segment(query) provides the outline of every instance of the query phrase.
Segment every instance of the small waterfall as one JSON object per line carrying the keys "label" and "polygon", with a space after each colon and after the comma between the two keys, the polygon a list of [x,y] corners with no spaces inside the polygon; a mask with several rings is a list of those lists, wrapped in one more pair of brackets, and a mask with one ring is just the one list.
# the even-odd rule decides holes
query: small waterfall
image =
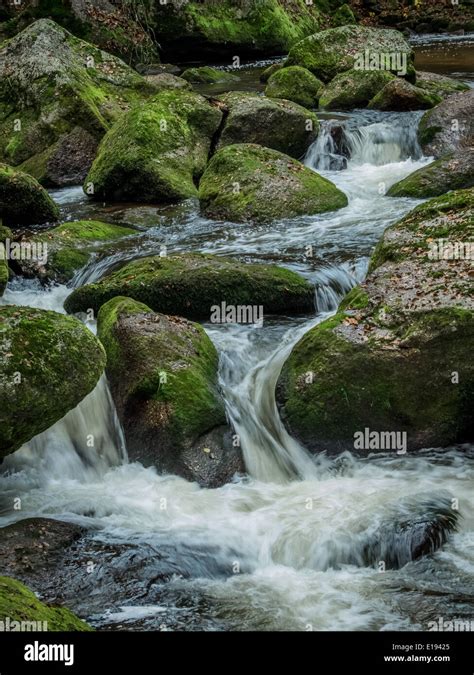
{"label": "small waterfall", "polygon": [[308,149],[305,160],[305,164],[314,170],[325,171],[341,170],[348,167],[348,158],[351,165],[359,165],[367,164],[379,166],[400,162],[410,158],[414,160],[420,159],[422,155],[417,137],[418,113],[392,116],[389,120],[380,121],[369,124],[360,124],[351,129],[348,122],[334,120],[322,120],[317,140]]}
{"label": "small waterfall", "polygon": [[343,124],[332,120],[322,120],[320,123],[320,130],[317,139],[310,147],[305,158],[305,165],[318,171],[341,170],[347,168],[347,147],[344,137],[345,132]]}
{"label": "small waterfall", "polygon": [[[293,438],[289,435],[280,417],[275,398],[275,389],[281,370],[293,347],[306,332],[336,310],[341,299],[357,282],[344,268],[326,268],[319,272],[315,292],[319,315],[314,318],[288,330],[280,339],[280,346],[271,354],[260,360],[254,344],[255,331],[243,333],[240,326],[226,332],[209,331],[221,350],[220,382],[226,402],[228,415],[240,439],[247,470],[252,477],[265,482],[282,483],[297,479],[309,479],[318,477],[318,469],[309,453]],[[253,361],[254,367],[248,368]]]}
{"label": "small waterfall", "polygon": [[5,459],[2,465],[3,470],[19,471],[30,469],[30,474],[38,484],[46,484],[53,480],[71,479],[86,482],[97,480],[112,467],[123,463],[126,459],[125,441],[105,376],[102,376],[94,390],[73,409],[49,429],[33,438],[19,450]]}

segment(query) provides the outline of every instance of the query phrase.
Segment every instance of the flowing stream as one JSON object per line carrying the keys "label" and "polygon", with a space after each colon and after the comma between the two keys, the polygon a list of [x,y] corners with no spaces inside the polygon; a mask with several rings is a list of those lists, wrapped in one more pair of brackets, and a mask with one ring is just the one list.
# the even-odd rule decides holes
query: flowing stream
{"label": "flowing stream", "polygon": [[[118,262],[161,251],[202,251],[239,257],[246,260],[278,262],[303,274],[315,284],[315,315],[310,317],[266,317],[262,326],[205,325],[220,354],[220,381],[229,417],[240,437],[248,473],[219,489],[207,491],[176,476],[162,476],[137,464],[129,463],[106,380],[62,420],[4,461],[0,478],[1,499],[22,498],[22,513],[4,512],[1,525],[29,516],[51,517],[83,525],[89,529],[89,547],[83,554],[95,562],[90,571],[64,570],[66,603],[101,628],[245,630],[425,630],[429,620],[470,615],[474,598],[470,576],[474,570],[474,513],[472,448],[428,449],[413,456],[379,456],[362,460],[345,454],[335,460],[309,454],[287,433],[279,417],[274,392],[280,370],[293,345],[310,328],[333,312],[345,293],[364,278],[370,253],[385,228],[415,206],[417,201],[383,196],[388,186],[427,163],[416,144],[417,113],[386,114],[362,112],[341,116],[350,159],[341,157],[331,135],[331,122],[324,122],[320,137],[307,153],[305,163],[328,177],[348,195],[349,205],[338,212],[273,223],[269,226],[217,224],[200,217],[193,202],[175,207],[106,206],[89,204],[77,187],[54,192],[66,218],[91,217],[138,225],[142,230],[89,263],[74,279],[75,287],[98,278]],[[439,552],[395,570],[380,571],[376,565],[357,564],[362,543],[403,514],[420,512],[427,499],[434,503],[456,497],[462,516],[459,529]],[[2,302],[61,310],[70,289],[60,285],[47,290],[30,280],[11,282]],[[86,438],[93,433],[96,448],[87,449]]]}

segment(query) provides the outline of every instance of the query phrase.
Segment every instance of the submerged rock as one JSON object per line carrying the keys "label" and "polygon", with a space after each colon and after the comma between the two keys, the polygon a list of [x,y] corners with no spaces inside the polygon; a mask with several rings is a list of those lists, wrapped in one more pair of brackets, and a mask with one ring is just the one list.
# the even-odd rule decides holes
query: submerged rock
{"label": "submerged rock", "polygon": [[292,101],[307,108],[312,108],[317,107],[319,95],[325,85],[319,80],[308,70],[299,66],[289,66],[291,67],[277,69],[269,78],[265,93],[270,98],[284,99]]}
{"label": "submerged rock", "polygon": [[183,90],[164,90],[144,104],[123,115],[102,140],[97,156],[86,179],[84,189],[91,198],[99,200],[145,202],[173,201],[197,196],[196,181],[205,168],[212,139],[219,126],[222,116],[222,112],[197,93]]}
{"label": "submerged rock", "polygon": [[155,90],[148,82],[119,59],[72,35],[51,20],[41,19],[0,46],[0,160],[16,166],[27,161],[26,169],[44,184],[61,186],[83,177],[89,168],[94,146],[116,118],[133,103],[141,101]]}
{"label": "submerged rock", "polygon": [[0,411],[0,458],[14,452],[33,437],[51,426],[79,403],[95,386],[105,367],[105,354],[100,344],[93,334],[77,319],[64,316],[55,312],[26,307],[4,306],[0,308],[0,388],[2,403]]}
{"label": "submerged rock", "polygon": [[451,190],[474,187],[474,148],[466,149],[459,153],[451,153],[414,172],[394,185],[388,191],[386,195],[396,197],[428,198],[441,195]]}
{"label": "submerged rock", "polygon": [[193,84],[204,84],[227,83],[236,82],[240,79],[237,75],[224,70],[213,68],[209,66],[204,66],[202,67],[189,68],[182,73],[181,78]]}
{"label": "submerged rock", "polygon": [[370,272],[365,282],[348,294],[341,304],[337,314],[309,331],[296,345],[282,370],[277,389],[283,419],[290,432],[312,451],[395,452],[472,441],[474,436],[471,411],[474,377],[470,352],[474,335],[473,302],[469,279],[471,262],[465,251],[472,239],[471,227],[474,211],[474,189],[450,193],[419,206],[386,231],[372,258]]}
{"label": "submerged rock", "polygon": [[244,466],[240,448],[233,446],[230,428],[227,424],[224,403],[218,389],[218,353],[202,327],[183,318],[154,313],[147,306],[125,297],[117,297],[102,306],[98,316],[98,334],[107,352],[107,373],[112,393],[124,431],[130,460],[140,462],[146,466],[155,466],[160,472],[176,474],[207,487],[218,487],[229,481],[236,472],[243,472]]}
{"label": "submerged rock", "polygon": [[320,107],[330,110],[346,110],[365,107],[374,96],[390,81],[397,78],[387,71],[365,71],[352,69],[339,74],[323,89],[320,95]]}
{"label": "submerged rock", "polygon": [[[406,76],[411,80],[415,77],[413,49],[406,41],[402,33],[392,29],[383,29],[360,26],[343,26],[338,28],[328,29],[310,36],[297,43],[291,48],[285,65],[289,66],[298,65],[308,69],[324,82],[328,82],[340,73],[355,68],[365,71],[386,70]],[[388,68],[385,67],[385,57],[389,58]],[[384,64],[380,63],[380,56],[384,56]]]}
{"label": "submerged rock", "polygon": [[275,220],[336,210],[347,205],[347,198],[334,184],[300,163],[284,154],[255,144],[236,144],[221,149],[212,158],[201,179],[199,191],[201,210],[204,215],[217,219],[238,222],[252,221],[267,222]]}
{"label": "submerged rock", "polygon": [[230,92],[218,98],[228,109],[223,129],[220,136],[217,148],[240,143],[254,143],[274,149],[296,158],[302,157],[311,143],[317,138],[319,124],[316,114],[291,101],[268,98],[257,94],[245,92]]}
{"label": "submerged rock", "polygon": [[34,177],[0,162],[0,219],[5,225],[14,226],[36,224],[41,224],[58,221],[59,216],[59,209],[47,192]]}
{"label": "submerged rock", "polygon": [[154,311],[169,315],[178,315],[193,319],[210,320],[213,313],[213,307],[220,306],[223,302],[230,306],[263,306],[263,314],[291,314],[309,312],[314,308],[314,290],[310,283],[295,273],[274,265],[249,264],[218,256],[198,254],[183,254],[166,257],[155,256],[136,260],[113,272],[96,283],[87,285],[75,290],[66,300],[65,307],[68,312],[85,312],[90,308],[97,312],[104,303],[117,296],[126,296],[144,303]]}
{"label": "submerged rock", "polygon": [[60,283],[65,283],[71,279],[77,271],[86,265],[94,253],[106,252],[110,249],[104,242],[113,242],[130,235],[136,234],[136,230],[122,226],[94,221],[76,221],[65,223],[54,228],[34,235],[21,242],[30,247],[31,251],[41,251],[43,256],[27,259],[15,260],[15,271],[19,271],[23,276],[39,278],[43,282],[53,281]]}
{"label": "submerged rock", "polygon": [[8,621],[10,626],[9,630],[14,630],[12,622],[29,622],[36,622],[36,630],[59,631],[91,631],[91,627],[66,608],[55,607],[46,605],[37,598],[34,592],[18,581],[9,577],[1,576],[0,581],[0,621]]}
{"label": "submerged rock", "polygon": [[71,523],[45,518],[27,518],[0,529],[0,556],[2,560],[2,570],[4,574],[17,578],[26,583],[34,585],[43,581],[51,575],[53,568],[62,564],[66,550],[81,537],[84,531],[80,526]]}
{"label": "submerged rock", "polygon": [[458,150],[474,147],[474,89],[452,95],[424,114],[419,124],[418,131],[419,142],[425,155],[439,158]]}
{"label": "submerged rock", "polygon": [[439,95],[428,91],[412,84],[400,78],[394,78],[389,82],[373,97],[368,106],[370,108],[385,111],[404,111],[423,110],[432,108],[442,100]]}

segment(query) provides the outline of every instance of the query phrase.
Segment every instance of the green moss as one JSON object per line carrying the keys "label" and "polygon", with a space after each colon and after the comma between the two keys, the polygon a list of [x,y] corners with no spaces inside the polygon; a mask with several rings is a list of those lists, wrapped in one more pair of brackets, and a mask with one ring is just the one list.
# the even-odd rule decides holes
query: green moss
{"label": "green moss", "polygon": [[416,85],[433,95],[435,95],[441,99],[460,91],[465,91],[469,90],[469,86],[463,82],[448,77],[433,73],[417,72],[416,75]]}
{"label": "green moss", "polygon": [[297,66],[290,66],[290,67],[279,69],[270,76],[265,92],[268,97],[285,99],[296,102],[298,104],[309,108],[317,106],[319,94],[324,85],[311,72],[304,68]]}
{"label": "green moss", "polygon": [[419,169],[394,185],[388,191],[386,195],[396,197],[429,198],[438,196],[450,191],[474,186],[474,153],[467,150],[460,155],[454,153],[435,161],[427,166]]}
{"label": "green moss", "polygon": [[369,53],[384,54],[405,54],[407,58],[407,79],[414,78],[415,74],[413,63],[414,56],[413,51],[400,32],[390,29],[380,29],[361,26],[342,26],[314,34],[295,44],[290,51],[285,65],[299,65],[308,69],[324,82],[328,82],[340,73],[355,68],[357,56],[364,55],[367,49]]}
{"label": "green moss", "polygon": [[[107,374],[113,384],[120,380],[123,389],[123,367],[132,368],[126,384],[126,391],[121,391],[120,398],[124,398],[129,409],[133,408],[135,400],[143,408],[147,407],[147,401],[152,401],[154,424],[158,418],[177,449],[195,441],[203,434],[226,421],[224,407],[217,390],[218,353],[202,326],[184,320],[156,315],[145,305],[124,297],[117,297],[102,306],[98,318],[98,334],[107,352]],[[119,322],[122,318],[134,316],[133,326],[126,328]]]}
{"label": "green moss", "polygon": [[59,209],[43,187],[32,177],[5,164],[0,164],[0,217],[6,225],[40,224],[57,220],[59,216]]}
{"label": "green moss", "polygon": [[94,221],[76,221],[63,224],[47,231],[36,234],[29,239],[28,243],[46,245],[46,261],[42,260],[38,270],[29,262],[19,263],[22,270],[28,273],[32,272],[44,280],[66,283],[74,276],[75,272],[86,265],[94,253],[107,252],[110,246],[104,246],[104,242],[113,242],[130,235],[136,234],[136,230],[121,226]]}
{"label": "green moss", "polygon": [[355,18],[354,14],[351,8],[348,4],[343,4],[336,10],[332,16],[331,24],[336,27],[347,25],[356,24],[357,22]]}
{"label": "green moss", "polygon": [[[3,76],[0,80],[0,159],[15,165],[25,164],[38,178],[42,179],[47,161],[54,151],[54,146],[60,138],[76,127],[83,128],[96,138],[100,138],[117,118],[132,105],[141,102],[154,91],[153,86],[118,59],[73,36],[52,21],[42,19],[31,25],[4,45],[2,49]],[[33,62],[36,68],[31,71]]]}
{"label": "green moss", "polygon": [[371,100],[368,107],[374,109],[385,111],[399,111],[422,110],[430,109],[441,102],[442,98],[436,94],[415,86],[400,78],[394,78],[383,87]]}
{"label": "green moss", "polygon": [[180,315],[188,318],[210,320],[211,307],[225,301],[229,305],[263,305],[265,314],[280,313],[294,313],[310,311],[314,306],[314,290],[308,282],[293,272],[276,266],[244,264],[234,260],[210,255],[189,254],[169,257],[153,257],[137,260],[112,273],[100,281],[75,290],[66,300],[65,307],[68,312],[80,312],[91,308],[97,312],[104,303],[117,296],[126,296],[145,304],[154,310],[169,315]]}
{"label": "green moss", "polygon": [[389,82],[395,78],[392,74],[386,71],[365,71],[352,69],[337,75],[321,93],[319,103],[321,107],[330,110],[338,109],[343,110],[365,107],[374,96]]}
{"label": "green moss", "polygon": [[104,138],[99,148],[98,154],[86,179],[86,185],[94,185],[94,199],[104,199],[148,202],[181,199],[198,196],[194,182],[204,170],[212,138],[221,121],[222,113],[196,93],[182,90],[163,90],[144,105],[133,109],[119,120]]}
{"label": "green moss", "polygon": [[0,297],[2,297],[6,288],[8,282],[9,276],[9,271],[7,261],[2,257],[1,246],[0,244]]}
{"label": "green moss", "polygon": [[298,159],[302,157],[311,143],[316,139],[319,127],[318,119],[315,113],[289,100],[271,98],[248,92],[229,92],[218,98],[229,110],[217,147],[219,149],[225,146],[240,143],[253,143],[277,150]]}
{"label": "green moss", "polygon": [[0,412],[0,457],[12,453],[33,437],[51,426],[79,403],[95,386],[105,366],[105,355],[95,336],[77,319],[52,312],[24,307],[5,306],[0,308],[0,388],[2,392],[2,406]]}
{"label": "green moss", "polygon": [[213,156],[200,182],[199,194],[202,213],[211,217],[239,222],[253,220],[262,222],[339,209],[347,205],[347,197],[329,181],[290,157],[271,149],[252,144],[240,144],[224,147]]}
{"label": "green moss", "polygon": [[246,51],[256,51],[268,54],[280,54],[286,51],[298,40],[319,30],[324,20],[320,10],[328,11],[328,5],[321,0],[315,0],[311,5],[302,0],[294,0],[290,5],[280,0],[262,0],[258,2],[243,2],[237,3],[232,0],[222,0],[217,3],[188,2],[179,9],[169,5],[156,5],[156,32],[159,43],[183,50],[190,42],[209,52],[218,46],[220,51],[240,49]]}
{"label": "green moss", "polygon": [[231,82],[239,81],[239,77],[227,71],[221,70],[207,66],[201,67],[189,68],[182,73],[181,77],[185,80],[192,83],[200,83],[209,84]]}
{"label": "green moss", "polygon": [[66,608],[50,606],[40,601],[33,592],[20,582],[9,577],[1,576],[0,581],[0,620],[4,621],[8,618],[12,622],[41,622],[41,626],[48,631],[93,631],[91,627]]}
{"label": "green moss", "polygon": [[262,71],[259,78],[261,83],[267,83],[271,76],[283,68],[283,63],[279,62],[278,63],[274,63],[269,66]]}
{"label": "green moss", "polygon": [[342,301],[339,306],[339,310],[341,311],[349,309],[362,309],[368,306],[369,299],[367,292],[359,287],[355,287],[346,295]]}

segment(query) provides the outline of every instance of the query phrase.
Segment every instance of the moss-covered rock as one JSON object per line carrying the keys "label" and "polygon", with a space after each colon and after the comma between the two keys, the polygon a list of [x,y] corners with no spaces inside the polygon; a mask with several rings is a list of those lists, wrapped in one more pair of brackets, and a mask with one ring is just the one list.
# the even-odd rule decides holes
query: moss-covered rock
{"label": "moss-covered rock", "polygon": [[183,79],[193,84],[204,84],[227,83],[235,82],[239,80],[239,76],[224,70],[218,69],[208,66],[204,66],[202,67],[196,67],[190,68],[184,71],[181,76]]}
{"label": "moss-covered rock", "polygon": [[33,437],[51,426],[79,403],[95,386],[105,366],[105,354],[95,336],[77,319],[49,311],[25,307],[3,306],[0,310],[0,388],[2,403],[0,411],[0,457],[6,456],[19,448]]}
{"label": "moss-covered rock", "polygon": [[403,111],[424,110],[432,108],[439,103],[442,99],[439,95],[414,85],[400,78],[393,78],[375,95],[369,103],[368,108],[386,111]]}
{"label": "moss-covered rock", "polygon": [[320,107],[329,110],[347,110],[365,107],[374,96],[388,83],[396,78],[391,73],[382,70],[372,71],[365,71],[352,69],[339,74],[321,91],[319,101]]}
{"label": "moss-covered rock", "polygon": [[357,22],[353,12],[351,8],[348,4],[343,4],[335,11],[331,18],[331,22],[332,26],[337,27],[348,25],[356,24]]}
{"label": "moss-covered rock", "polygon": [[[70,173],[76,176],[79,170],[83,177],[89,168],[91,139],[97,142],[117,118],[134,103],[138,103],[154,91],[154,87],[119,59],[75,37],[52,21],[43,18],[0,46],[0,160],[16,166],[28,161],[28,167],[43,184],[62,185],[61,178],[67,183]],[[84,148],[84,160],[80,165],[80,155],[82,144]],[[67,153],[66,147],[75,147],[75,153]]]}
{"label": "moss-covered rock", "polygon": [[152,310],[169,315],[178,315],[193,319],[211,320],[212,308],[224,302],[233,306],[262,305],[265,314],[310,312],[314,306],[314,289],[307,281],[294,272],[272,265],[258,265],[242,263],[232,259],[209,255],[185,254],[166,257],[156,256],[137,260],[108,275],[96,283],[84,286],[74,291],[66,300],[65,307],[68,312],[85,312],[90,308],[97,312],[104,303],[118,295],[132,298],[149,306]]}
{"label": "moss-covered rock", "polygon": [[466,149],[461,153],[453,153],[417,170],[391,187],[387,192],[388,196],[399,197],[426,198],[439,196],[451,190],[455,190],[474,186],[474,149]]}
{"label": "moss-covered rock", "polygon": [[238,222],[250,221],[267,222],[280,219],[335,210],[347,205],[347,198],[334,184],[300,163],[284,154],[255,144],[236,144],[221,149],[214,155],[201,179],[199,193],[201,210],[204,215],[217,219]]}
{"label": "moss-covered rock", "polygon": [[145,75],[145,79],[155,88],[157,92],[163,89],[183,89],[191,91],[192,87],[191,83],[182,78],[170,73],[162,72],[157,74]]}
{"label": "moss-covered rock", "polygon": [[322,82],[315,77],[311,72],[306,69],[299,66],[290,66],[292,67],[278,69],[270,77],[265,92],[266,96],[273,98],[290,100],[302,106],[309,108],[317,107],[318,103],[319,94],[324,86]]}
{"label": "moss-covered rock", "polygon": [[269,66],[262,71],[260,75],[260,82],[267,83],[271,76],[283,68],[283,62],[277,62],[279,63],[274,63]]}
{"label": "moss-covered rock", "polygon": [[[472,239],[474,219],[474,189],[450,193],[419,206],[398,223],[387,229],[373,256],[368,279],[345,298],[336,315],[311,330],[297,343],[283,368],[277,388],[277,394],[286,426],[301,442],[313,451],[383,451],[382,446],[358,447],[355,434],[373,431],[391,433],[406,433],[406,449],[411,450],[473,440],[474,433],[471,410],[474,387],[474,371],[470,354],[474,332],[474,304],[469,279],[471,263],[469,258],[450,259],[439,247],[439,241],[468,244]],[[385,450],[403,449],[403,438],[399,446],[386,446]]]}
{"label": "moss-covered rock", "polygon": [[[328,82],[340,73],[354,68],[360,69],[360,59],[365,66],[366,55],[370,56],[365,70],[386,69],[396,74],[399,69],[395,58],[398,54],[402,67],[406,65],[406,75],[408,79],[414,79],[415,73],[413,64],[414,56],[413,50],[406,41],[402,33],[392,29],[382,29],[359,26],[344,26],[337,28],[329,29],[310,36],[299,42],[292,47],[285,65],[289,66],[296,65],[302,66],[308,69],[324,82]],[[390,68],[385,68],[386,63],[380,64],[380,55],[394,56],[394,62],[389,63]],[[374,68],[371,67],[370,57],[374,59]]]}
{"label": "moss-covered rock", "polygon": [[59,217],[59,209],[47,192],[34,177],[0,162],[0,217],[5,225],[15,226],[19,225],[40,224],[57,221]]}
{"label": "moss-covered rock", "polygon": [[[145,60],[150,61],[159,59],[156,45],[146,27],[146,4],[141,3],[141,11],[137,12],[134,2],[112,2],[108,0],[96,0],[92,3],[81,0],[23,0],[15,4],[11,3],[11,11],[10,20],[0,25],[0,40],[3,32],[6,37],[12,37],[39,19],[51,19],[76,36],[122,58],[128,63],[134,63]],[[4,18],[0,14],[0,21]]]}
{"label": "moss-covered rock", "polygon": [[195,183],[205,168],[212,139],[221,122],[222,112],[197,93],[181,90],[163,90],[146,103],[133,109],[118,120],[101,142],[98,154],[86,179],[85,190],[92,198],[100,200],[146,202],[157,202],[184,199],[198,196]]}
{"label": "moss-covered rock", "polygon": [[112,393],[125,434],[129,459],[148,465],[152,465],[162,472],[176,474],[207,487],[217,487],[229,481],[235,473],[244,470],[240,448],[233,448],[230,431],[227,425],[224,403],[218,388],[218,353],[202,326],[179,317],[153,313],[147,306],[126,297],[116,297],[101,307],[98,317],[98,334],[107,352],[107,373]]}
{"label": "moss-covered rock", "polygon": [[419,123],[418,132],[419,141],[425,155],[439,158],[458,150],[474,147],[474,89],[468,91],[460,92],[452,95],[424,114]]}
{"label": "moss-covered rock", "polygon": [[94,253],[109,252],[110,243],[127,236],[136,234],[136,230],[117,225],[94,221],[77,221],[65,223],[45,232],[38,233],[23,241],[31,246],[31,251],[37,251],[41,250],[44,256],[16,261],[16,266],[19,272],[25,276],[38,278],[43,281],[54,281],[60,283],[65,283],[71,279],[77,271],[86,265]]}
{"label": "moss-covered rock", "polygon": [[309,146],[317,138],[319,123],[316,114],[288,100],[274,99],[248,92],[231,92],[218,97],[228,110],[223,129],[220,136],[217,148],[239,143],[256,143],[285,153],[293,157],[299,158],[303,156]]}
{"label": "moss-covered rock", "polygon": [[33,591],[20,582],[9,577],[1,576],[0,581],[0,621],[9,623],[9,630],[20,630],[18,622],[25,622],[23,630],[52,631],[92,631],[91,627],[66,608],[60,607],[55,607],[45,604],[38,599]]}
{"label": "moss-covered rock", "polygon": [[155,11],[153,28],[157,40],[168,54],[189,56],[191,52],[210,55],[257,53],[266,55],[286,53],[292,44],[319,30],[325,21],[329,6],[322,0],[315,0],[310,4],[302,0],[294,0],[290,3],[285,0],[238,0],[219,0],[219,2],[202,2],[198,0],[169,0],[165,3],[154,2],[153,6]]}
{"label": "moss-covered rock", "polygon": [[438,96],[442,99],[446,98],[451,95],[461,91],[465,91],[469,90],[469,86],[463,82],[440,74],[423,71],[416,71],[416,86],[425,90],[431,94]]}

